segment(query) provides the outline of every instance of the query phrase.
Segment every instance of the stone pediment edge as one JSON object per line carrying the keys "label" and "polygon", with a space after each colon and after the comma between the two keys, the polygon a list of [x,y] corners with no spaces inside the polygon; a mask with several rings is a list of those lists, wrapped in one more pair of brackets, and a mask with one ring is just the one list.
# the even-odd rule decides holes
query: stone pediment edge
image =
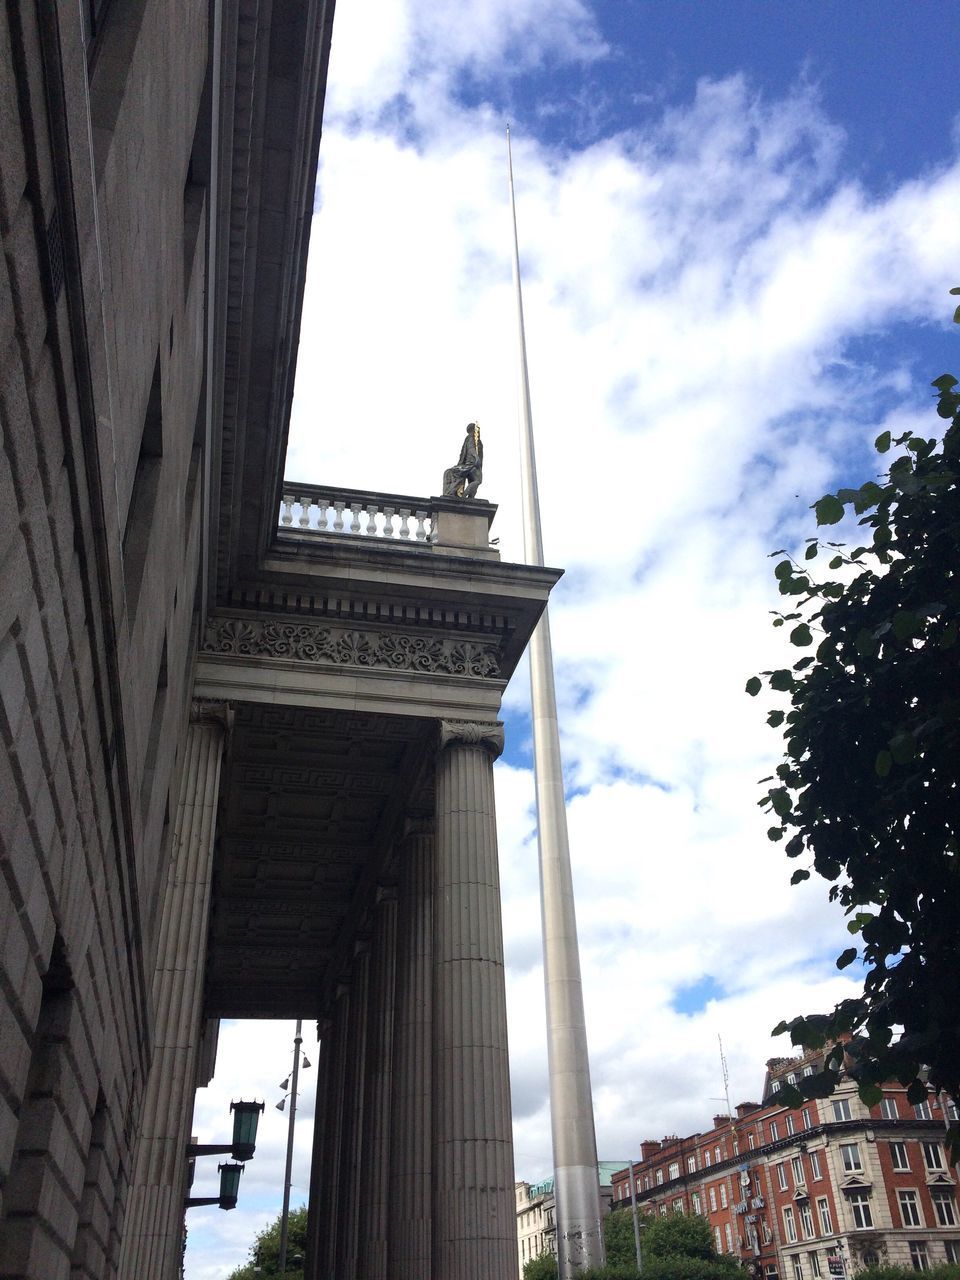
{"label": "stone pediment edge", "polygon": [[503,657],[501,644],[495,638],[428,633],[350,622],[293,620],[217,614],[208,618],[198,645],[201,655],[242,659],[270,659],[317,666],[387,671],[397,674],[445,675],[496,680],[501,676]]}

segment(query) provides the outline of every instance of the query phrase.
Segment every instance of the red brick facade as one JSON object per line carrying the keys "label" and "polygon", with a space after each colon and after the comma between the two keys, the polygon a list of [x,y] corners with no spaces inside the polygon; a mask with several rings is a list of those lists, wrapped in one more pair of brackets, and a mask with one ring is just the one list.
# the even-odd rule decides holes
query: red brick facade
{"label": "red brick facade", "polygon": [[[740,1103],[734,1116],[715,1116],[712,1129],[683,1138],[673,1137],[641,1143],[641,1158],[633,1167],[638,1208],[645,1213],[700,1213],[709,1220],[718,1252],[733,1254],[765,1280],[828,1280],[829,1276],[848,1276],[874,1261],[923,1269],[947,1261],[960,1261],[960,1216],[956,1200],[956,1172],[949,1166],[943,1143],[946,1115],[933,1094],[922,1108],[910,1106],[900,1085],[885,1086],[882,1104],[868,1109],[859,1101],[853,1081],[843,1080],[834,1096],[791,1109],[772,1103],[771,1096],[782,1081],[794,1081],[818,1068],[817,1054],[769,1061],[763,1104]],[[614,1176],[614,1209],[629,1210],[631,1193],[627,1169]]]}

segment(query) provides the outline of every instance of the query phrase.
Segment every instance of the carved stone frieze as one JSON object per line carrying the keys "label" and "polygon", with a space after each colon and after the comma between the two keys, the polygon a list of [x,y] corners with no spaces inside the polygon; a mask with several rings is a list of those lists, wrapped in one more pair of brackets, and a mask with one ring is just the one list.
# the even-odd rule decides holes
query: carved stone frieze
{"label": "carved stone frieze", "polygon": [[207,620],[200,648],[202,653],[231,656],[280,658],[321,665],[348,666],[430,674],[443,674],[485,679],[498,677],[502,668],[499,645],[468,640],[345,628],[301,622],[293,623],[232,617],[214,617]]}
{"label": "carved stone frieze", "polygon": [[454,746],[481,746],[496,759],[504,749],[504,727],[502,722],[472,722],[441,720],[439,732],[439,750]]}

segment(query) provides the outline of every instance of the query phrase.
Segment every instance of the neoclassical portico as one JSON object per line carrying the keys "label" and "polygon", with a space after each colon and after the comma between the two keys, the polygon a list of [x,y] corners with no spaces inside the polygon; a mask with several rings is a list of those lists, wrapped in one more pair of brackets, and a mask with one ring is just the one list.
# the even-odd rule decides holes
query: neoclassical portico
{"label": "neoclassical portico", "polygon": [[[419,542],[281,524],[256,582],[244,584],[209,617],[201,634],[195,684],[197,715],[183,763],[177,846],[164,907],[158,975],[158,1051],[148,1086],[131,1205],[138,1226],[127,1235],[124,1274],[174,1278],[170,1225],[181,1191],[155,1195],[156,1186],[176,1184],[176,1169],[157,1171],[160,1158],[175,1164],[185,1143],[198,1067],[198,1030],[220,1017],[301,1017],[318,1021],[321,1039],[306,1276],[325,1280],[514,1280],[516,1254],[508,1058],[493,766],[504,745],[499,700],[557,574],[501,563],[487,536],[494,509],[484,502],[418,504],[428,534]],[[176,959],[184,930],[207,935],[204,972],[182,972]],[[179,1046],[186,1027],[193,1050]]]}

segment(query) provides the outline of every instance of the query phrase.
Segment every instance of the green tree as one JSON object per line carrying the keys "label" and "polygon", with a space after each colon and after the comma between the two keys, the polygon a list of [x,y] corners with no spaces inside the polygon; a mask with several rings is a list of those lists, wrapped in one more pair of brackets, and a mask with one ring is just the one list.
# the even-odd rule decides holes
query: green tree
{"label": "green tree", "polygon": [[626,1207],[609,1212],[603,1222],[604,1239],[607,1264],[612,1267],[623,1266],[635,1268],[636,1255],[632,1208]]}
{"label": "green tree", "polygon": [[[775,1029],[806,1049],[827,1048],[824,1070],[781,1092],[781,1101],[795,1106],[805,1097],[829,1095],[845,1065],[868,1106],[878,1102],[883,1080],[897,1077],[915,1104],[926,1099],[929,1086],[960,1097],[960,852],[958,848],[960,748],[960,649],[957,644],[960,609],[960,398],[957,380],[947,374],[934,381],[939,416],[949,424],[941,441],[909,431],[892,440],[886,431],[875,442],[881,456],[895,446],[898,454],[879,479],[823,497],[813,505],[818,527],[830,527],[852,512],[866,532],[855,549],[810,537],[802,561],[779,551],[775,574],[789,605],[774,618],[802,654],[792,666],[750,679],[746,691],[755,697],[764,685],[789,698],[789,709],[771,709],[767,723],[785,731],[785,756],[760,803],[775,819],[768,833],[798,865],[791,883],[808,879],[812,870],[831,883],[829,898],[843,904],[856,945],[843,950],[836,963],[841,970],[860,958],[865,975],[863,995],[841,1001],[831,1013],[792,1018]],[[821,551],[828,557],[828,577],[814,577]]]}
{"label": "green tree", "polygon": [[[250,1260],[230,1273],[228,1280],[273,1280],[282,1276],[279,1270],[279,1243],[281,1219],[279,1215],[275,1221],[258,1233],[250,1250]],[[303,1280],[303,1258],[305,1254],[307,1237],[307,1206],[301,1206],[289,1212],[288,1229],[287,1266],[282,1280]]]}
{"label": "green tree", "polygon": [[552,1254],[545,1253],[529,1260],[524,1264],[522,1274],[523,1280],[557,1280],[558,1274],[557,1262]]}
{"label": "green tree", "polygon": [[645,1228],[642,1233],[642,1246],[644,1263],[658,1259],[690,1258],[708,1260],[717,1258],[713,1237],[708,1220],[697,1214],[670,1213],[666,1215],[650,1216],[645,1219]]}

